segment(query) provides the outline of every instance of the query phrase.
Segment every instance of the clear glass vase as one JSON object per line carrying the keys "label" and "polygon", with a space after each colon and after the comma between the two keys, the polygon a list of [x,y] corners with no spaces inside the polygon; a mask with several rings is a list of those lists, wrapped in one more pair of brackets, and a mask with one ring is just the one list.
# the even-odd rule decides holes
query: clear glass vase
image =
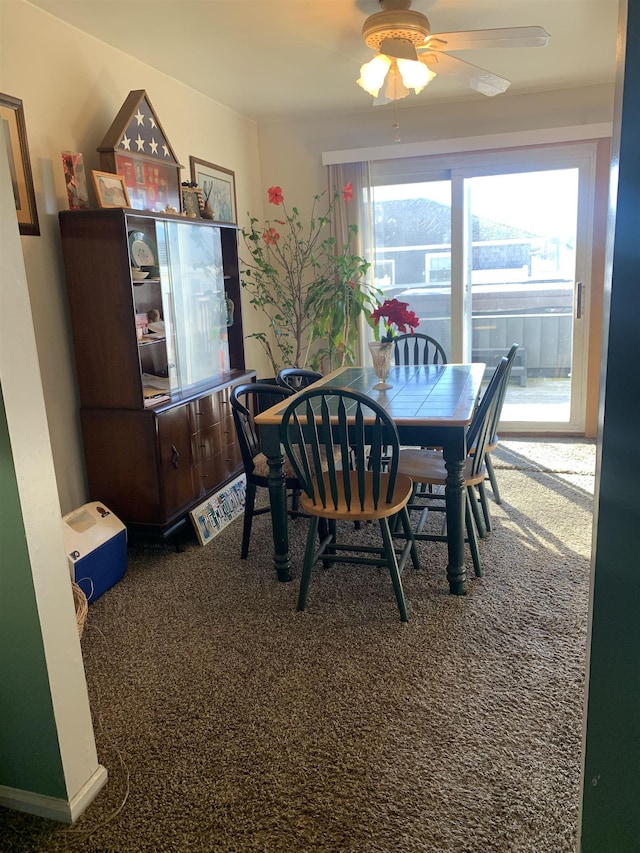
{"label": "clear glass vase", "polygon": [[367,343],[371,354],[374,371],[379,382],[373,386],[373,390],[385,390],[394,386],[386,382],[390,369],[393,353],[393,342],[379,342],[375,341]]}

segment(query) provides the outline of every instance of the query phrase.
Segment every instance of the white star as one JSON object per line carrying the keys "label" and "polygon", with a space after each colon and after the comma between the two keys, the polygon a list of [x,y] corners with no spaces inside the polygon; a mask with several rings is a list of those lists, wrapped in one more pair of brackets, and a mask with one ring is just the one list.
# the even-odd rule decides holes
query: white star
{"label": "white star", "polygon": [[138,126],[143,125],[144,120],[144,116],[145,115],[141,114],[139,108],[137,113],[134,117],[136,118],[138,125]]}
{"label": "white star", "polygon": [[121,144],[125,150],[131,150],[130,146],[131,142],[131,140],[124,134],[122,141],[121,139]]}
{"label": "white star", "polygon": [[158,143],[152,138],[150,142],[151,153],[153,154],[157,154]]}
{"label": "white star", "polygon": [[163,144],[163,150],[165,158],[170,156],[168,148],[166,144]]}
{"label": "white star", "polygon": [[151,115],[149,119],[151,128],[155,128],[156,127],[156,123],[154,118]]}
{"label": "white star", "polygon": [[144,149],[145,141],[138,134],[138,138],[135,140],[136,142],[138,152],[143,151],[144,151]]}

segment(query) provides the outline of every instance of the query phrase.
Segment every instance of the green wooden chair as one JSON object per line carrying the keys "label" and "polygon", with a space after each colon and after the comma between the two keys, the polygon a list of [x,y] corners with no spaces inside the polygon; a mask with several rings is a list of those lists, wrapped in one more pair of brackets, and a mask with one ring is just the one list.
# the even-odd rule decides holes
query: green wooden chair
{"label": "green wooden chair", "polygon": [[[482,528],[482,518],[475,491],[476,487],[480,494],[480,501],[486,501],[484,482],[486,477],[485,455],[495,421],[496,409],[501,401],[500,396],[509,374],[508,358],[503,357],[490,382],[476,411],[468,432],[468,446],[474,448],[474,452],[468,454],[463,471],[465,490],[465,514],[466,538],[470,548],[476,577],[483,576],[476,530]],[[400,453],[398,472],[411,476],[414,482],[414,494],[409,506],[410,511],[416,510],[421,512],[414,534],[415,540],[447,541],[447,533],[424,532],[429,511],[446,512],[442,494],[418,491],[420,485],[445,487],[447,472],[442,451],[433,449],[403,449]],[[396,529],[393,535],[402,536]]]}
{"label": "green wooden chair", "polygon": [[[506,377],[503,382],[498,403],[494,413],[494,421],[491,427],[491,435],[486,448],[485,462],[488,478],[490,482],[494,499],[497,504],[501,504],[502,501],[496,476],[491,457],[491,453],[497,449],[499,442],[499,437],[497,431],[507,390],[508,383],[513,365],[519,345],[513,342],[506,357],[508,362]],[[487,530],[491,531],[491,524],[489,508],[485,495],[482,505]]]}
{"label": "green wooden chair", "polygon": [[[269,471],[267,460],[260,448],[259,432],[254,420],[254,414],[275,404],[279,401],[294,394],[290,389],[267,383],[242,383],[231,390],[230,401],[247,482],[241,550],[241,559],[246,559],[248,555],[253,519],[255,516],[270,512],[269,505],[255,509],[256,496],[258,487],[267,488]],[[300,484],[290,466],[285,466],[286,485],[291,497],[290,515],[299,515],[297,504],[300,491]]]}
{"label": "green wooden chair", "polygon": [[295,392],[307,387],[311,384],[323,377],[322,373],[308,369],[291,367],[292,368],[284,368],[280,370],[277,376],[277,384],[290,389]]}
{"label": "green wooden chair", "polygon": [[435,338],[422,333],[413,332],[396,336],[393,340],[394,346],[394,359],[396,365],[408,365],[447,364],[447,358],[443,347]]}
{"label": "green wooden chair", "polygon": [[[388,567],[401,620],[409,621],[400,577],[410,554],[414,567],[420,568],[407,508],[412,492],[411,477],[398,475],[399,437],[393,420],[377,402],[358,392],[329,386],[304,391],[291,401],[283,413],[280,435],[288,459],[302,489],[299,506],[311,517],[308,534],[298,600],[298,610],[305,610],[312,568],[319,559],[327,566],[335,562],[365,564]],[[338,522],[358,522],[378,520],[382,539],[382,546],[341,543],[338,538]],[[399,518],[407,541],[396,554],[389,519]],[[329,522],[328,532],[315,550],[319,524],[322,519]],[[388,463],[384,465],[385,447],[388,448]],[[323,459],[328,463],[323,471]]]}

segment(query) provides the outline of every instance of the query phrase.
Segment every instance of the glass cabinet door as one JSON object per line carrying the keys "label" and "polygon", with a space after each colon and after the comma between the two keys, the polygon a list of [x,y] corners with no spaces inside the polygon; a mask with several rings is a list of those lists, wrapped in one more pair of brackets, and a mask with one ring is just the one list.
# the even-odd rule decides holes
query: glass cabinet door
{"label": "glass cabinet door", "polygon": [[229,370],[229,361],[225,295],[220,232],[218,228],[199,226],[191,222],[156,222],[156,231],[163,304],[165,317],[167,356],[170,391],[184,391],[201,383],[216,379]]}

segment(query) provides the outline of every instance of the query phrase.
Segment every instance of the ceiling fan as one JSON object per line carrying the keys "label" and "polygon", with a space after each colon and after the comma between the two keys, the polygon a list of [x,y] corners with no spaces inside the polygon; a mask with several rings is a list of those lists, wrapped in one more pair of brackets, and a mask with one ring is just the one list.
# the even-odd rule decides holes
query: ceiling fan
{"label": "ceiling fan", "polygon": [[551,38],[542,26],[515,27],[431,34],[431,25],[426,16],[419,12],[411,10],[411,0],[379,0],[383,10],[370,16],[365,20],[362,31],[365,44],[377,52],[374,58],[362,66],[358,84],[375,98],[374,104],[383,104],[406,97],[412,88],[418,94],[438,74],[454,76],[463,80],[473,89],[488,97],[503,93],[511,85],[509,80],[452,56],[447,52],[471,49],[505,47],[545,47]]}

